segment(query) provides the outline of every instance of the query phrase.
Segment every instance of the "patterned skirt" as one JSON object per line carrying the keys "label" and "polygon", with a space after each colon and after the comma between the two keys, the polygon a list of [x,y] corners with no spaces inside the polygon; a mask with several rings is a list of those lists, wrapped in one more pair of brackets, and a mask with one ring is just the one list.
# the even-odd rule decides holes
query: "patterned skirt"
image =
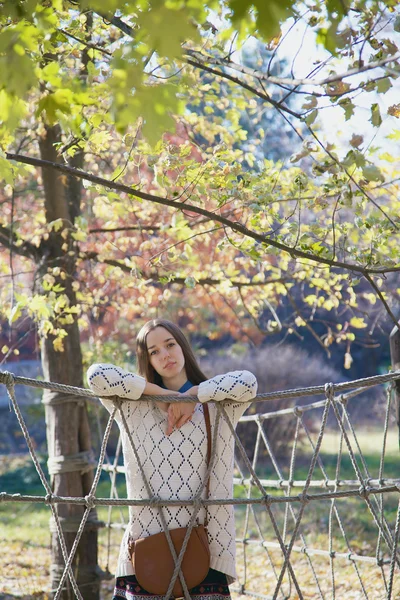
{"label": "patterned skirt", "polygon": [[[226,575],[216,570],[210,569],[205,579],[197,586],[190,590],[190,595],[193,600],[230,600],[230,595]],[[148,592],[141,587],[133,574],[129,576],[117,577],[115,586],[113,600],[163,600],[164,596],[154,595]]]}

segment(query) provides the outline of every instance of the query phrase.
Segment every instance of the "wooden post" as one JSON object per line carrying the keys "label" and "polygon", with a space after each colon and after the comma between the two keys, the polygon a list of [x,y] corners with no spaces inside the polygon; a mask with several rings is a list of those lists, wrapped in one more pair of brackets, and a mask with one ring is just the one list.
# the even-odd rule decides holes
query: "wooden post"
{"label": "wooden post", "polygon": [[[390,347],[391,365],[393,370],[400,370],[400,332],[399,328],[395,326],[391,332],[389,340],[390,342]],[[395,381],[395,401],[396,417],[397,423],[399,430],[399,447],[400,445],[400,381],[399,379]]]}

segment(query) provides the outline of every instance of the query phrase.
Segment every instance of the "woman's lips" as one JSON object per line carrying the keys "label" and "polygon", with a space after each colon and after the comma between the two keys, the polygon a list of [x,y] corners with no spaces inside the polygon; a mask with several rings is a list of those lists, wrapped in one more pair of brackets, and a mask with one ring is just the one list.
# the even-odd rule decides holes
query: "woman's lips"
{"label": "woman's lips", "polygon": [[168,369],[174,366],[175,364],[175,362],[170,362],[172,363],[168,363],[167,366],[166,364],[164,368]]}

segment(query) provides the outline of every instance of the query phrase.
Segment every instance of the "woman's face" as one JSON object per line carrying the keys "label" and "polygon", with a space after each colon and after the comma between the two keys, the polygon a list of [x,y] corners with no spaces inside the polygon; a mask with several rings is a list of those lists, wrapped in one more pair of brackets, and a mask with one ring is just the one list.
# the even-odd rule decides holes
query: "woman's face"
{"label": "woman's face", "polygon": [[164,379],[168,379],[181,374],[185,369],[185,361],[182,349],[170,332],[163,327],[159,326],[149,332],[146,338],[147,349],[150,363],[157,373]]}

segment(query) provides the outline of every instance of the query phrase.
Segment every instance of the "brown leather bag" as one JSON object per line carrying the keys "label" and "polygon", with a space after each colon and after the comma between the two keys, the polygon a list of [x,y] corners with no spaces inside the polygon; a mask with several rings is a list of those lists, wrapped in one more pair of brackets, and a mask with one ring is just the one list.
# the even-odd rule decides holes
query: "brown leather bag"
{"label": "brown leather bag", "polygon": [[[147,592],[161,596],[167,592],[175,567],[175,563],[164,531],[135,541],[131,558],[137,581]],[[206,506],[206,524],[193,527],[188,542],[181,566],[181,570],[187,586],[189,590],[201,583],[207,575],[210,565],[210,553],[207,533],[208,515]],[[169,530],[176,553],[178,557],[183,544],[187,527]],[[203,407],[207,433],[207,469],[210,463],[211,451],[211,432],[209,410],[206,403]],[[184,596],[182,585],[178,576],[175,582],[172,593],[175,598]],[[209,493],[209,477],[206,488],[208,499]]]}

